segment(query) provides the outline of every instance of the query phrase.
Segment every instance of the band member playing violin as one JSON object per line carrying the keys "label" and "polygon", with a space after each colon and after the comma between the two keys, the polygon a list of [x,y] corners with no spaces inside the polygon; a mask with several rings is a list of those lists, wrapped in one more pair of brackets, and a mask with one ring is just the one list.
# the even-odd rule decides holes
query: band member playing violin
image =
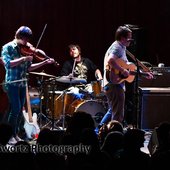
{"label": "band member playing violin", "polygon": [[38,53],[36,52],[40,51],[40,53],[45,55],[45,53],[42,53],[42,50],[34,49],[36,53],[34,55],[33,51],[25,51],[21,48],[24,46],[32,47],[33,49],[33,47],[29,42],[32,36],[32,31],[29,27],[25,26],[22,26],[16,31],[14,40],[13,41],[9,42],[2,47],[1,54],[6,72],[5,79],[7,94],[9,99],[10,105],[10,110],[8,118],[8,123],[12,125],[13,131],[13,136],[8,143],[13,144],[22,139],[18,136],[19,132],[20,122],[23,115],[22,112],[23,107],[25,103],[26,97],[26,88],[27,82],[23,80],[26,80],[26,73],[47,64],[51,64],[55,62],[54,59],[48,57],[37,63],[33,63],[33,57]]}

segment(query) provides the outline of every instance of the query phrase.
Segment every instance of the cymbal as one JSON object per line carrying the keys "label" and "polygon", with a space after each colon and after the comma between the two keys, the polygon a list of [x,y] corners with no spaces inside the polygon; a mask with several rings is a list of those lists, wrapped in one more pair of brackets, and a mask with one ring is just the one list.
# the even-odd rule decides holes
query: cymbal
{"label": "cymbal", "polygon": [[64,83],[69,83],[72,84],[70,83],[77,84],[82,83],[86,83],[88,82],[84,79],[75,77],[63,76],[58,78],[57,77],[56,81]]}
{"label": "cymbal", "polygon": [[54,77],[54,78],[57,77],[49,74],[47,74],[43,72],[28,72],[31,74],[40,75],[41,76]]}

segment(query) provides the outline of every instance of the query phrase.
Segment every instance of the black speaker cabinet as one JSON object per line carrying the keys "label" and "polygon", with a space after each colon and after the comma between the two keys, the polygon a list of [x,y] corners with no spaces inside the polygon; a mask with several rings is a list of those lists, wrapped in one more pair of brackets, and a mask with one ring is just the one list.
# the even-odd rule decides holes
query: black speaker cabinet
{"label": "black speaker cabinet", "polygon": [[170,88],[150,88],[144,87],[146,88],[139,88],[139,92],[140,100],[139,99],[140,105],[140,116],[139,125],[141,129],[143,129],[148,130],[153,129],[158,126],[161,122],[165,121],[169,121],[170,123]]}

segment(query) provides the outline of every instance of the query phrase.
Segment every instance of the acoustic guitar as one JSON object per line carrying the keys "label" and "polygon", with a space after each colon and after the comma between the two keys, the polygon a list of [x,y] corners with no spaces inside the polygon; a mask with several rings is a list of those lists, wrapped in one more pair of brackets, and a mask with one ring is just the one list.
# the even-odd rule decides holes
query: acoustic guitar
{"label": "acoustic guitar", "polygon": [[26,97],[27,113],[25,109],[23,111],[23,115],[25,120],[24,127],[26,134],[27,138],[29,139],[33,139],[37,138],[38,135],[40,131],[40,129],[37,122],[37,114],[35,113],[32,114],[31,106],[30,102],[30,98],[29,93],[28,86],[26,86]]}
{"label": "acoustic guitar", "polygon": [[[124,77],[119,70],[112,68],[111,70],[107,70],[106,76],[108,80],[109,80],[114,84],[119,84],[123,82],[124,81],[126,81],[130,83],[134,81],[135,77],[135,76],[137,73],[136,69],[137,69],[136,65],[130,62],[128,62],[128,63],[121,59],[117,59],[116,62],[119,66],[123,68],[128,70],[129,71],[129,75],[128,77]],[[141,72],[140,70],[139,74],[143,76],[147,76],[148,74],[145,72]]]}

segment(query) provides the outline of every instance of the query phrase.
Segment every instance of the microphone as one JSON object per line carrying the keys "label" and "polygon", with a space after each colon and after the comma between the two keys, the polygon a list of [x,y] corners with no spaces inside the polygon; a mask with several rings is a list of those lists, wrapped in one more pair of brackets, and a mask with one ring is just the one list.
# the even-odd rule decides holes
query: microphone
{"label": "microphone", "polygon": [[127,39],[128,42],[130,42],[134,41],[134,39]]}

